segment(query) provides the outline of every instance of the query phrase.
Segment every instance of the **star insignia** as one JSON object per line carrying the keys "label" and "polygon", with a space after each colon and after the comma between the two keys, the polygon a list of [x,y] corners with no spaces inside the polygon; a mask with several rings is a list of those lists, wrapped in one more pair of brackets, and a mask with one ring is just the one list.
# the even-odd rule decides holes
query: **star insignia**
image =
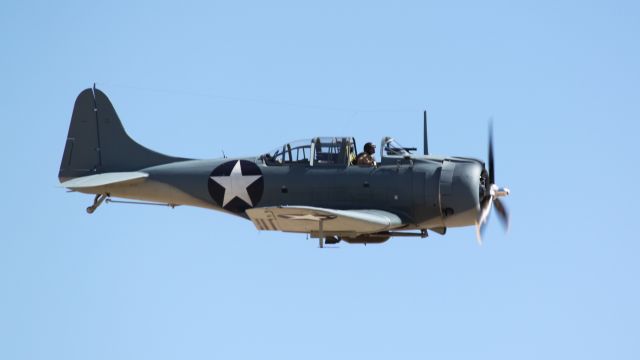
{"label": "star insignia", "polygon": [[261,175],[242,175],[241,162],[238,160],[235,164],[229,176],[210,176],[210,178],[225,189],[222,207],[226,206],[231,201],[235,198],[239,198],[250,206],[254,206],[248,193],[247,188],[261,177]]}

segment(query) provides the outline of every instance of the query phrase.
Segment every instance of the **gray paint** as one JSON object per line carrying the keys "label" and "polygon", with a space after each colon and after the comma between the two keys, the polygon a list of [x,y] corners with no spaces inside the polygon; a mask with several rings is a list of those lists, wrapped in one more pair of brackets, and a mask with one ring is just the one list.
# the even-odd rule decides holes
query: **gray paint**
{"label": "gray paint", "polygon": [[109,172],[118,172],[135,171],[150,166],[188,160],[183,158],[167,156],[148,149],[137,143],[127,135],[116,112],[108,98],[102,91],[95,89],[86,89],[80,93],[76,100],[74,108],[58,177],[62,181],[71,178]]}

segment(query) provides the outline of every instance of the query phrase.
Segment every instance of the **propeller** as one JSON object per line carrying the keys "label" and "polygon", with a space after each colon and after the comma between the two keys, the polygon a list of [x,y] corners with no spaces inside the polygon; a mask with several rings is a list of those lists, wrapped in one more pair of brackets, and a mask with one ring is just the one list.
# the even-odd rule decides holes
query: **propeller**
{"label": "propeller", "polygon": [[476,235],[478,243],[482,245],[482,239],[492,208],[495,207],[499,219],[506,231],[508,231],[510,218],[507,209],[499,198],[510,195],[510,190],[507,188],[500,188],[495,182],[495,170],[493,144],[493,126],[491,120],[489,126],[488,164],[488,172],[487,177],[483,177],[485,181],[485,194],[480,203],[481,208],[476,221]]}

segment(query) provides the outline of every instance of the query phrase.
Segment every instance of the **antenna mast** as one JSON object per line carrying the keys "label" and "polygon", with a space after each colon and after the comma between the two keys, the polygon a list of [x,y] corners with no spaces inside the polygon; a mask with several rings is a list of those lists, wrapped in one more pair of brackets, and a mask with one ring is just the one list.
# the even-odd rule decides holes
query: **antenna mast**
{"label": "antenna mast", "polygon": [[423,155],[428,155],[428,145],[427,126],[427,111],[425,110],[423,114],[424,114],[423,133]]}

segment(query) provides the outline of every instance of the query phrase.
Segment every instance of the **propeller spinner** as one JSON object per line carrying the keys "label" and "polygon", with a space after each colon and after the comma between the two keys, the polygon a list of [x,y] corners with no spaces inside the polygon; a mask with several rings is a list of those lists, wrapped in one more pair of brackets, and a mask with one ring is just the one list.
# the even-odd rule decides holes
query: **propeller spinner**
{"label": "propeller spinner", "polygon": [[488,163],[488,174],[483,176],[485,188],[484,195],[480,203],[481,208],[476,221],[476,235],[478,243],[482,245],[482,235],[486,227],[491,210],[495,206],[499,219],[506,231],[509,229],[509,214],[506,208],[500,199],[501,197],[508,196],[511,191],[507,188],[500,188],[495,182],[495,171],[493,145],[493,127],[491,121],[489,127]]}

